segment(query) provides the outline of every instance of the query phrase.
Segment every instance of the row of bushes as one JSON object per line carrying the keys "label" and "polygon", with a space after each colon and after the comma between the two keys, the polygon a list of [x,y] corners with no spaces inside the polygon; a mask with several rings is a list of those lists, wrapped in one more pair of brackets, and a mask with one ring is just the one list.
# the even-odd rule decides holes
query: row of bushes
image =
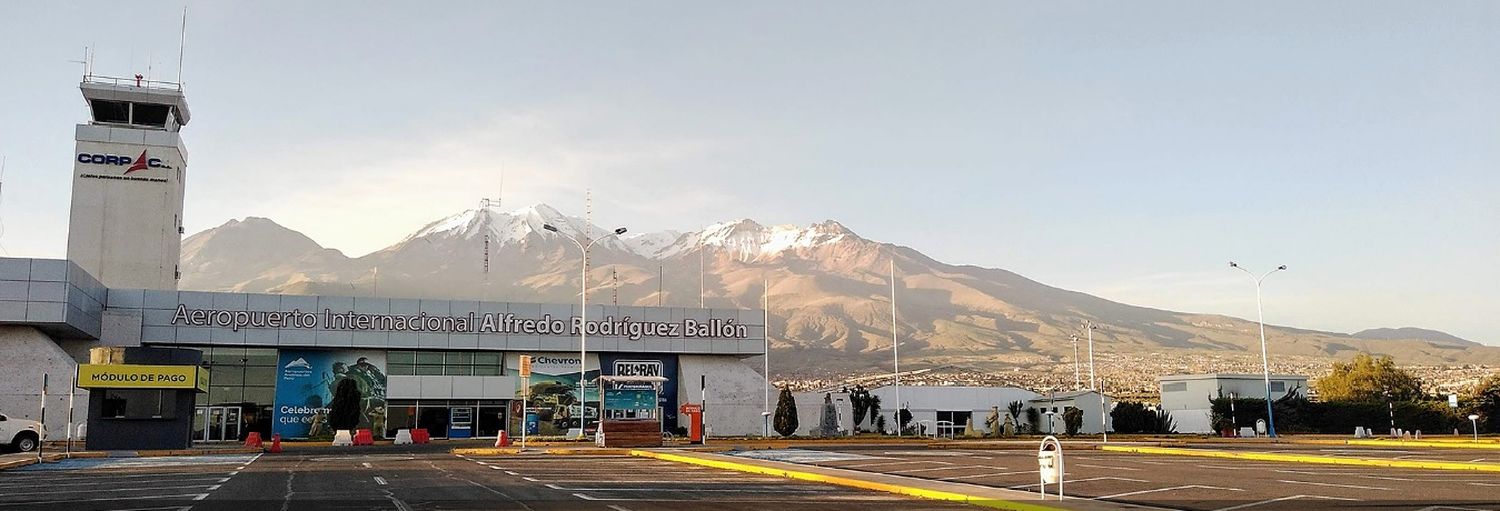
{"label": "row of bushes", "polygon": [[[1272,402],[1277,433],[1302,433],[1349,434],[1360,426],[1383,432],[1390,427],[1392,412],[1397,427],[1406,430],[1419,430],[1430,433],[1450,432],[1455,429],[1470,429],[1466,411],[1452,408],[1445,401],[1400,401],[1391,403],[1383,402],[1355,401],[1314,402],[1300,396],[1289,395]],[[1266,403],[1264,399],[1219,397],[1212,400],[1211,423],[1216,431],[1254,426],[1257,421],[1266,419]]]}

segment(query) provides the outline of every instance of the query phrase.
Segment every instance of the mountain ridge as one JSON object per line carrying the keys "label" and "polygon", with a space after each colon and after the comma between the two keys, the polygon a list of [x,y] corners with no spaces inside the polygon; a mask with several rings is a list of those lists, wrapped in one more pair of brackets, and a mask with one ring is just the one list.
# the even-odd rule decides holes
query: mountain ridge
{"label": "mountain ridge", "polygon": [[[711,224],[700,230],[633,233],[602,239],[590,249],[590,302],[629,305],[697,306],[701,285],[707,306],[759,308],[764,281],[769,284],[774,349],[798,351],[807,367],[878,365],[884,358],[874,353],[891,340],[888,267],[897,267],[898,330],[913,349],[903,349],[903,360],[982,367],[1036,358],[1055,361],[1071,357],[1071,336],[1085,319],[1107,326],[1094,334],[1116,351],[1140,353],[1215,352],[1258,353],[1259,341],[1254,322],[1222,315],[1171,311],[1120,303],[1084,293],[1053,287],[1004,269],[942,263],[910,247],[866,239],[834,219],[804,226],[764,226],[750,218]],[[436,220],[386,248],[353,259],[265,218],[231,221],[185,239],[183,289],[318,294],[442,297],[568,303],[577,299],[579,272],[578,247],[563,236],[543,229],[545,223],[579,239],[610,232],[542,204],[516,210],[470,209]],[[1368,330],[1351,334],[1266,325],[1278,352],[1314,357],[1345,358],[1359,351],[1393,354],[1407,363],[1500,362],[1500,350],[1439,332],[1419,329]]]}

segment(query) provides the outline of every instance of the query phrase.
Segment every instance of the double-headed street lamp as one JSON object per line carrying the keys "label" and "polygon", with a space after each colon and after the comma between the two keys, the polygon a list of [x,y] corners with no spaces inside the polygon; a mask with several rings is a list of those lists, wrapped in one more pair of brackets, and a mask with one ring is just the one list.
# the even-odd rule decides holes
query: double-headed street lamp
{"label": "double-headed street lamp", "polygon": [[586,422],[586,366],[587,300],[586,296],[587,288],[588,251],[595,243],[606,238],[623,234],[628,230],[624,227],[620,227],[605,235],[589,241],[585,244],[574,236],[563,232],[551,224],[543,224],[544,229],[561,235],[578,245],[582,255],[580,303],[580,366],[579,387],[580,425],[578,439],[582,440],[585,436]]}
{"label": "double-headed street lamp", "polygon": [[1287,270],[1287,265],[1281,265],[1257,278],[1253,273],[1231,261],[1228,266],[1244,271],[1255,283],[1256,289],[1257,309],[1263,364],[1264,379],[1266,391],[1265,395],[1268,416],[1267,423],[1269,437],[1277,438],[1274,422],[1269,375],[1269,368],[1263,315],[1261,285],[1268,276],[1279,271]]}

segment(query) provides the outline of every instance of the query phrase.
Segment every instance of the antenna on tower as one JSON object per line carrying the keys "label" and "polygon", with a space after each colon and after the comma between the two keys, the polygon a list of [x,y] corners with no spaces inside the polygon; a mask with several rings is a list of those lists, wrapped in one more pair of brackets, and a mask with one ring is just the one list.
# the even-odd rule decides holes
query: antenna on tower
{"label": "antenna on tower", "polygon": [[179,87],[181,87],[182,79],[183,63],[185,51],[185,39],[186,27],[187,5],[184,5],[181,21],[181,25],[179,45],[179,56],[176,83],[177,81]]}
{"label": "antenna on tower", "polygon": [[83,55],[81,60],[68,61],[71,63],[76,63],[81,64],[84,68],[83,77],[86,81],[90,73],[89,72],[89,62],[90,58],[89,53],[90,50],[88,46],[83,47]]}
{"label": "antenna on tower", "polygon": [[503,202],[504,180],[504,170],[503,165],[500,169],[500,181],[499,192],[497,198],[497,208],[503,209]]}

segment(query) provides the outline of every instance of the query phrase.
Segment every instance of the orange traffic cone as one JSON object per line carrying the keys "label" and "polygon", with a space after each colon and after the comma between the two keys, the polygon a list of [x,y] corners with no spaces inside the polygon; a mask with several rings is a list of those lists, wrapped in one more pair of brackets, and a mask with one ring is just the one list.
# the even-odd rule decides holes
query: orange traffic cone
{"label": "orange traffic cone", "polygon": [[270,453],[282,453],[281,440],[281,436],[278,434],[273,434],[272,440],[272,444],[270,448]]}
{"label": "orange traffic cone", "polygon": [[495,447],[507,447],[511,445],[511,442],[506,431],[502,430],[499,434],[495,443]]}

